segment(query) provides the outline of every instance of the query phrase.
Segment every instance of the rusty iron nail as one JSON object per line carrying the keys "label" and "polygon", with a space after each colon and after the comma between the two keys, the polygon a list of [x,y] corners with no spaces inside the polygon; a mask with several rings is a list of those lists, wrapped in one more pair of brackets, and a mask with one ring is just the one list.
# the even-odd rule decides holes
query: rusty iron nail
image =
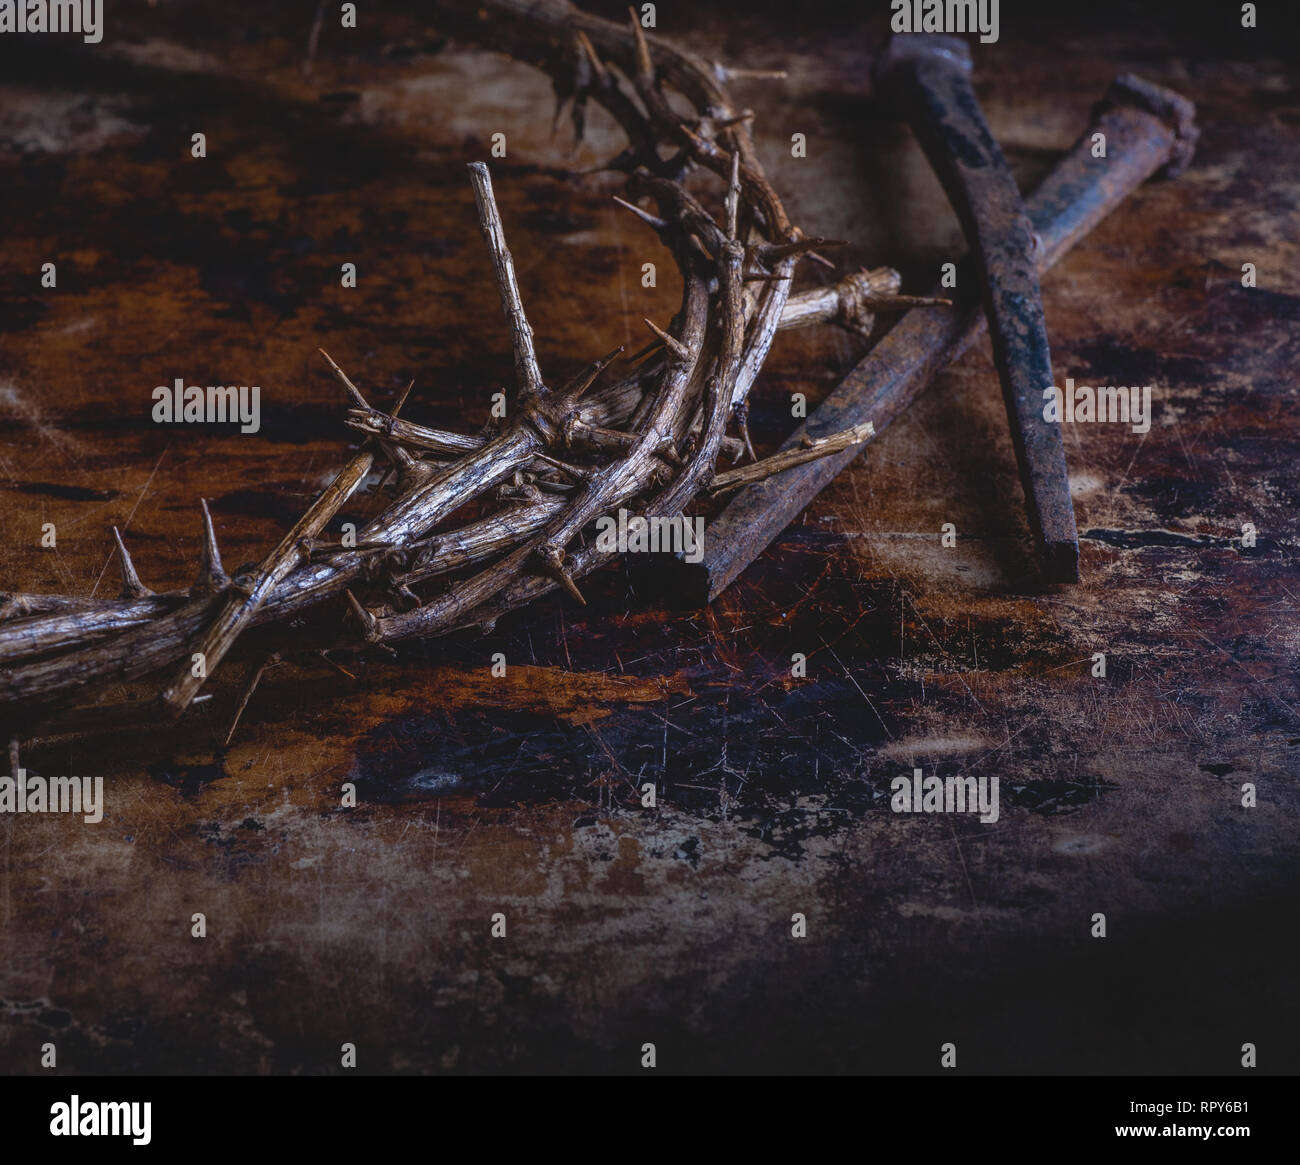
{"label": "rusty iron nail", "polygon": [[903,32],[892,37],[873,72],[880,98],[907,119],[957,213],[977,272],[1033,535],[1046,582],[1077,582],[1079,549],[1060,425],[1043,418],[1043,393],[1054,381],[1035,260],[1034,233],[1010,169],[978,105],[971,79],[971,56],[967,44],[957,37]]}
{"label": "rusty iron nail", "polygon": [[[1026,209],[1040,244],[1033,255],[1039,271],[1045,272],[1150,177],[1175,175],[1186,162],[1195,137],[1193,104],[1177,94],[1131,76],[1118,78],[1094,110],[1091,124],[1028,200]],[[987,319],[977,303],[967,299],[951,306],[910,310],[841,382],[806,422],[787,439],[781,449],[797,448],[805,437],[825,437],[871,420],[878,436],[907,407],[945,366],[959,358],[983,333]],[[660,581],[667,597],[690,606],[702,606],[726,589],[864,447],[866,443],[792,469],[740,491],[720,515],[710,522],[700,563],[672,562],[670,576]],[[1107,136],[1107,157],[1098,160],[1092,154],[1092,135],[1099,130]]]}

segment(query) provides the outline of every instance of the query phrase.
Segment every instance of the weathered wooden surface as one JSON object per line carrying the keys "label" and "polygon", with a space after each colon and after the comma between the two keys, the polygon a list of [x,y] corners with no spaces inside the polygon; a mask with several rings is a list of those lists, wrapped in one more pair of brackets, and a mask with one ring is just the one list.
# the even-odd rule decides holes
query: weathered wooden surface
{"label": "weathered wooden surface", "polygon": [[[243,643],[181,726],[28,749],[29,770],[106,777],[104,823],[13,816],[0,821],[0,1069],[30,1073],[52,1037],[62,1071],[326,1072],[353,1041],[363,1071],[637,1070],[642,1042],[656,1042],[661,1069],[932,1071],[952,1039],[963,1071],[1234,1071],[1243,1041],[1259,1043],[1261,1071],[1296,1070],[1297,716],[1297,327],[1296,76],[1250,42],[1194,20],[1017,17],[1004,5],[1001,41],[975,50],[979,97],[1026,185],[1072,142],[1112,75],[1131,68],[1196,100],[1204,133],[1196,165],[1178,182],[1148,186],[1043,281],[1057,377],[1155,387],[1152,431],[1084,424],[1064,431],[1082,543],[1083,586],[1035,594],[1020,486],[987,346],[950,372],[711,611],[648,613],[619,571],[595,579],[589,608],[553,600],[483,636],[403,647],[397,659],[286,662],[267,672],[228,749],[220,745],[245,682],[269,648],[304,648],[312,629]],[[322,342],[381,404],[418,378],[406,416],[474,432],[512,361],[464,167],[509,135],[493,177],[544,369],[565,373],[672,314],[676,287],[641,288],[641,263],[671,267],[647,231],[610,201],[616,178],[567,176],[617,152],[619,135],[598,113],[579,153],[552,131],[548,82],[523,65],[442,42],[431,22],[375,12],[352,34],[326,26],[309,75],[302,68],[313,6],[248,20],[211,7],[132,7],[114,15],[104,45],[78,53],[56,39],[6,52],[0,95],[0,215],[5,237],[0,407],[0,576],[5,588],[105,595],[117,589],[107,529],[121,526],[146,582],[158,590],[188,583],[197,561],[199,496],[209,498],[228,566],[261,558],[348,454],[343,400],[314,353]],[[801,227],[854,242],[841,265],[894,263],[918,291],[960,246],[957,227],[918,149],[870,105],[863,57],[886,23],[813,9],[793,34],[782,15],[673,14],[660,5],[660,31],[732,64],[789,69],[787,82],[737,82],[774,182]],[[818,399],[861,355],[863,342],[827,328],[781,336],[757,389],[752,425],[769,449],[788,431],[790,392]],[[897,817],[888,811],[889,781],[913,768],[1001,777],[1002,820]],[[172,378],[263,387],[262,432],[152,424],[149,392]],[[636,789],[657,782],[659,809],[641,810]],[[359,288],[339,288],[339,264],[358,264]],[[1095,911],[1107,913],[1111,938],[1088,939]],[[339,809],[342,782],[356,782],[361,806]],[[57,291],[38,287],[44,261],[58,263]],[[808,134],[808,159],[788,157],[792,132]],[[791,653],[808,655],[808,679],[790,678]],[[808,916],[809,938],[788,937],[794,911]],[[188,156],[194,131],[208,135],[208,159]],[[207,914],[209,938],[189,937],[193,912]],[[57,523],[57,550],[38,548],[46,521]],[[1239,807],[1245,781],[1258,785],[1259,808]],[[1242,263],[1258,265],[1259,288],[1241,288]],[[495,911],[508,915],[508,937],[488,937]],[[941,523],[956,524],[957,548],[940,547]]]}

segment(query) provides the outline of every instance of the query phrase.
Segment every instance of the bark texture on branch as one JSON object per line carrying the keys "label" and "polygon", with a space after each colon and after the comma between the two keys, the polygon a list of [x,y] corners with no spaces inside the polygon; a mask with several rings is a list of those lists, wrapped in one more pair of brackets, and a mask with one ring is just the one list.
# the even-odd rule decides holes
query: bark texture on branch
{"label": "bark texture on branch", "polygon": [[[736,111],[720,81],[723,71],[645,33],[635,16],[621,24],[583,14],[564,0],[442,0],[431,12],[445,30],[538,65],[550,73],[558,96],[572,101],[574,128],[581,134],[588,102],[601,104],[627,133],[628,145],[608,166],[627,175],[624,203],[671,251],[684,284],[678,312],[666,328],[647,320],[657,342],[618,381],[598,383],[620,348],[564,384],[549,386],[539,365],[487,165],[472,163],[469,174],[513,349],[516,381],[505,421],[477,437],[428,429],[374,408],[338,364],[324,356],[350,399],[346,424],[367,442],[261,565],[243,577],[227,578],[204,505],[204,551],[197,582],[187,591],[154,595],[140,581],[119,535],[124,597],[111,601],[0,594],[0,725],[10,737],[106,727],[144,716],[179,715],[244,630],[293,617],[324,602],[335,602],[343,620],[334,638],[312,646],[381,644],[484,624],[559,587],[581,602],[580,579],[611,557],[580,537],[594,520],[623,508],[649,516],[676,516],[713,483],[720,454],[736,459],[748,446],[746,399],[779,328],[833,321],[861,328],[873,307],[905,306],[895,278],[883,271],[850,276],[839,284],[790,299],[793,268],[826,241],[805,239],[792,224],[755,155],[746,111]],[[347,546],[323,540],[326,524],[365,479],[376,453],[389,463],[395,497]],[[153,696],[118,704],[94,703],[109,687],[167,670],[174,676]],[[719,177],[720,222],[682,182],[692,168]],[[780,470],[786,461],[732,470],[723,488]],[[687,116],[665,94],[671,88],[694,108]],[[202,653],[207,671],[196,675],[189,661]]]}

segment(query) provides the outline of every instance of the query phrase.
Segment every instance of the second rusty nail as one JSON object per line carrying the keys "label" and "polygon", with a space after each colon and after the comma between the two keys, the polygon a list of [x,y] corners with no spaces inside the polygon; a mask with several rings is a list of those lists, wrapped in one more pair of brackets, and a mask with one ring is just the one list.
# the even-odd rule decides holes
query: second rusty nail
{"label": "second rusty nail", "polygon": [[1010,169],[978,105],[970,77],[971,53],[963,39],[941,35],[906,33],[894,35],[877,63],[873,74],[880,97],[908,120],[958,215],[976,269],[1033,534],[1046,582],[1078,582],[1078,541],[1060,426],[1043,418],[1043,391],[1053,384],[1051,360],[1036,268],[1034,233]]}
{"label": "second rusty nail", "polygon": [[[1090,125],[1028,200],[1027,210],[1041,245],[1034,257],[1040,273],[1046,271],[1138,187],[1152,177],[1174,176],[1186,166],[1195,142],[1194,105],[1178,94],[1128,74],[1116,79],[1094,111]],[[966,351],[984,331],[984,313],[970,302],[908,312],[843,380],[781,448],[796,448],[804,437],[824,437],[871,420],[878,436],[905,409],[939,371]],[[709,526],[702,562],[691,565],[675,559],[658,582],[665,600],[690,606],[704,605],[730,585],[862,449],[860,445],[789,470],[741,491]],[[1106,134],[1107,157],[1096,158],[1091,143],[1095,132]]]}

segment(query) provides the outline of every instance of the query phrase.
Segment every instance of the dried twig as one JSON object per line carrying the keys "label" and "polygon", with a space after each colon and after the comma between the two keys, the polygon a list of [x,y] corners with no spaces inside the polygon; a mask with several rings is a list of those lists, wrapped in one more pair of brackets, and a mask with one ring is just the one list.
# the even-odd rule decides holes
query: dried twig
{"label": "dried twig", "polygon": [[526,318],[517,285],[512,257],[505,241],[504,231],[493,193],[490,175],[485,163],[470,163],[469,168],[483,233],[489,247],[504,311],[512,332],[517,380],[521,397],[543,393],[544,389],[533,346],[533,332]]}
{"label": "dried twig", "polygon": [[369,473],[374,457],[368,452],[362,452],[351,459],[252,576],[227,587],[228,596],[218,616],[206,630],[195,653],[200,658],[182,669],[173,684],[163,692],[162,701],[170,716],[177,717],[185,710],[198,692],[210,670],[214,669],[275,588],[301,562],[303,542],[316,537]]}
{"label": "dried twig", "polygon": [[806,440],[802,447],[778,453],[740,468],[717,474],[707,488],[711,494],[718,494],[759,481],[785,470],[867,442],[875,434],[873,422],[865,422],[845,431],[823,438]]}

